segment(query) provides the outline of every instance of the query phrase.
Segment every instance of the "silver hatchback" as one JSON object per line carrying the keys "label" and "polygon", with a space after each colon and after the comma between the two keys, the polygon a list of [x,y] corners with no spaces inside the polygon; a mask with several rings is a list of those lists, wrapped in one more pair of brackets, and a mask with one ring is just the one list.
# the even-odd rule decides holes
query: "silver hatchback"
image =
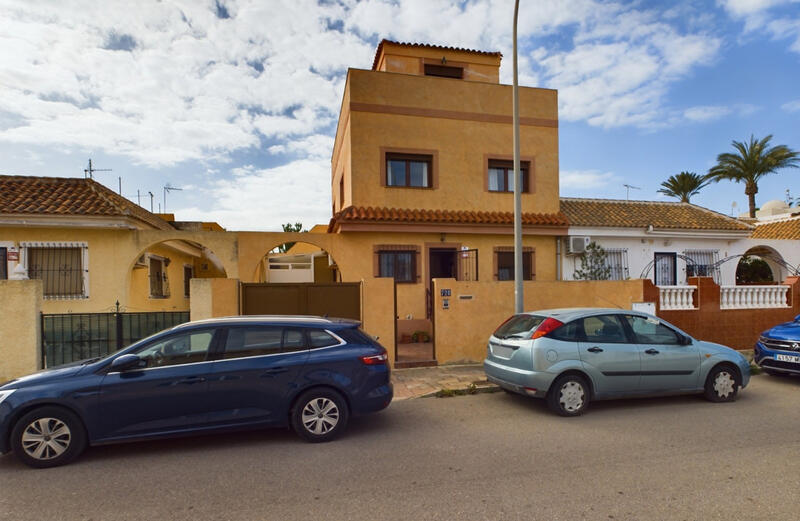
{"label": "silver hatchback", "polygon": [[514,315],[498,327],[489,340],[484,367],[487,378],[507,391],[545,399],[552,410],[564,416],[576,416],[584,412],[591,400],[625,397],[693,393],[704,393],[709,400],[716,402],[734,401],[739,390],[748,384],[750,372],[748,360],[735,350],[718,344],[697,340],[665,321],[645,313],[617,309],[569,308],[538,311]]}

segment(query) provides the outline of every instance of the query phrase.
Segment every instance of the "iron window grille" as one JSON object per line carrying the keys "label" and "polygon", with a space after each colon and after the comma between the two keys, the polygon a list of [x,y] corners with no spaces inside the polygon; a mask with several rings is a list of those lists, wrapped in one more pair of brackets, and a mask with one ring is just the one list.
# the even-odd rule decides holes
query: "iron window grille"
{"label": "iron window grille", "polygon": [[416,282],[416,254],[412,251],[378,251],[379,261],[379,277],[394,277],[396,282]]}
{"label": "iron window grille", "polygon": [[625,280],[629,279],[628,252],[627,248],[610,248],[605,249],[606,259],[605,264],[609,269],[609,280]]}
{"label": "iron window grille", "polygon": [[26,267],[28,278],[42,280],[43,290],[43,297],[49,299],[63,299],[88,298],[88,245],[84,243],[72,243],[68,242],[56,243],[22,242],[21,247],[21,252],[23,256],[23,262]]}
{"label": "iron window grille", "polygon": [[720,268],[716,264],[719,259],[719,250],[688,249],[690,250],[684,250],[683,255],[695,263],[686,261],[686,277],[712,277],[715,283],[720,284]]}

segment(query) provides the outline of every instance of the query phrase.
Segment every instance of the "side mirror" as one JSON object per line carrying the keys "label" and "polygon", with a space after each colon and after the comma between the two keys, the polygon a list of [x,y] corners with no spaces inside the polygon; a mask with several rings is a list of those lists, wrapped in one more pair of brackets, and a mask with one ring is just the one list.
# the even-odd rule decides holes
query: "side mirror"
{"label": "side mirror", "polygon": [[120,372],[132,369],[142,368],[146,366],[146,362],[137,355],[133,354],[126,354],[116,358],[112,363],[110,367],[111,371],[118,371]]}

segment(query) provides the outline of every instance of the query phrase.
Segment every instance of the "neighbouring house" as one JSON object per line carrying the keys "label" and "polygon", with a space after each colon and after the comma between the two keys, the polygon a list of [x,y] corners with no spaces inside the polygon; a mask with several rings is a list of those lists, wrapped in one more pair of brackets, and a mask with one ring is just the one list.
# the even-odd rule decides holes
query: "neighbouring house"
{"label": "neighbouring house", "polygon": [[[153,214],[89,178],[32,177],[3,175],[0,179],[0,279],[27,278],[42,280],[44,300],[42,310],[46,313],[92,313],[114,311],[117,305],[124,311],[189,311],[189,281],[194,277],[225,277],[219,262],[201,245],[182,240],[168,241],[147,247],[133,260],[117,255],[122,242],[130,241],[129,232],[137,230],[155,230],[172,231],[196,225],[165,220],[174,216]],[[206,229],[222,229],[214,223],[205,223]]]}
{"label": "neighbouring house", "polygon": [[[282,245],[286,251],[274,251],[269,253],[264,257],[263,282],[274,283],[327,283],[342,282],[334,261],[328,253],[319,247],[306,242],[295,242],[290,245]],[[327,232],[328,225],[314,225],[308,233],[318,234]]]}

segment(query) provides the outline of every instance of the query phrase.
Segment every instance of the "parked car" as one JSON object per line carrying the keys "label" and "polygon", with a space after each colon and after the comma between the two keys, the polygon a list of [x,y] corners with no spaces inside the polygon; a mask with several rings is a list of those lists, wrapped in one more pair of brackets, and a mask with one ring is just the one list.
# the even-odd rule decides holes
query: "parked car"
{"label": "parked car", "polygon": [[800,374],[800,314],[793,321],[779,324],[762,333],[754,348],[754,362],[769,375],[780,376],[795,374]]}
{"label": "parked car", "polygon": [[350,416],[378,411],[388,406],[393,396],[386,351],[377,341],[359,329],[359,322],[311,317],[238,317],[191,322],[160,332],[107,357],[35,373],[0,386],[0,453],[14,452],[17,457],[32,467],[50,467],[67,463],[81,453],[85,446],[151,438],[177,436],[208,431],[290,425],[299,436],[312,443],[332,440],[344,430]]}
{"label": "parked car", "polygon": [[694,339],[669,323],[646,313],[615,309],[574,308],[538,311],[514,315],[503,323],[490,337],[484,367],[487,378],[507,391],[545,399],[552,410],[563,416],[576,416],[582,414],[592,400],[637,396],[695,393],[702,393],[713,402],[734,401],[739,390],[749,383],[749,363],[739,352],[724,346]]}

